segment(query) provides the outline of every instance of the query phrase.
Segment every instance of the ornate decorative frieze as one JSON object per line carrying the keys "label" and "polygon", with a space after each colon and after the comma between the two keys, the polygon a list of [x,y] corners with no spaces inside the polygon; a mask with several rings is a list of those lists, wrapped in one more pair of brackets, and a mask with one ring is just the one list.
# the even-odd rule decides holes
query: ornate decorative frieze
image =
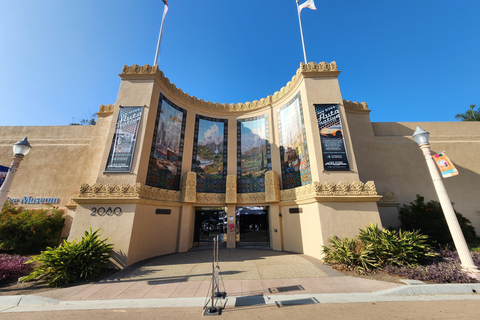
{"label": "ornate decorative frieze", "polygon": [[310,199],[310,198],[326,196],[343,196],[348,197],[357,196],[357,197],[373,195],[377,195],[375,184],[372,180],[365,183],[365,184],[359,181],[351,182],[353,183],[343,182],[336,183],[329,181],[323,183],[317,182],[307,185],[291,189],[283,190],[280,191],[280,195],[281,201],[289,201]]}
{"label": "ornate decorative frieze", "polygon": [[265,174],[265,198],[264,200],[268,202],[279,202],[280,200],[280,189],[278,173],[275,171],[267,171]]}
{"label": "ornate decorative frieze", "polygon": [[92,197],[98,198],[119,197],[131,197],[152,200],[175,202],[182,202],[181,191],[175,191],[150,187],[139,183],[132,185],[126,183],[116,184],[112,183],[104,184],[96,184],[90,185],[85,183],[80,186],[79,194],[75,197],[81,198]]}
{"label": "ornate decorative frieze", "polygon": [[197,196],[196,201],[198,203],[217,204],[224,204],[226,203],[225,194],[221,193],[220,194],[214,193],[197,193],[196,196]]}
{"label": "ornate decorative frieze", "polygon": [[302,72],[314,72],[337,71],[337,66],[335,61],[334,61],[330,63],[324,62],[317,63],[313,62],[310,62],[306,64],[302,62],[300,65],[300,68]]}
{"label": "ornate decorative frieze", "polygon": [[111,114],[114,112],[114,105],[110,104],[106,105],[100,105],[98,114],[100,115],[104,115]]}
{"label": "ornate decorative frieze", "polygon": [[135,64],[131,66],[124,65],[122,69],[122,74],[156,74],[159,70],[157,65],[152,66],[147,64],[140,66]]}
{"label": "ornate decorative frieze", "polygon": [[226,180],[226,203],[237,203],[237,179],[236,175],[227,175]]}
{"label": "ornate decorative frieze", "polygon": [[379,202],[386,203],[398,203],[397,197],[396,197],[395,193],[387,193],[383,195],[383,196],[379,201]]}
{"label": "ornate decorative frieze", "polygon": [[237,203],[240,204],[249,204],[262,203],[269,202],[267,201],[266,200],[266,193],[241,193],[237,195]]}
{"label": "ornate decorative frieze", "polygon": [[188,172],[188,173],[184,175],[184,177],[183,188],[182,188],[184,196],[184,202],[192,202],[190,203],[196,202],[196,178],[197,176],[195,172]]}
{"label": "ornate decorative frieze", "polygon": [[365,112],[369,113],[370,111],[366,102],[354,102],[346,100],[343,100],[343,103],[346,111],[357,112]]}
{"label": "ornate decorative frieze", "polygon": [[239,112],[258,109],[270,105],[284,96],[295,86],[297,81],[303,73],[314,72],[324,72],[337,71],[337,66],[335,61],[330,63],[324,62],[316,63],[311,61],[307,64],[301,63],[297,72],[285,86],[273,94],[261,99],[243,103],[231,104],[205,101],[192,96],[178,88],[171,82],[157,66],[143,65],[144,66],[134,65],[130,66],[124,65],[122,70],[122,74],[127,75],[138,75],[155,74],[158,80],[159,80],[175,95],[186,102],[201,108],[219,111]]}

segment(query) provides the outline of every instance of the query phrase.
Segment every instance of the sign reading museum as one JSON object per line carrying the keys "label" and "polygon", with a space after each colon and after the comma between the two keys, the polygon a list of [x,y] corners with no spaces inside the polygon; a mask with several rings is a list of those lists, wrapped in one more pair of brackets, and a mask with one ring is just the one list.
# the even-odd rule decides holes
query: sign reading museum
{"label": "sign reading museum", "polygon": [[339,112],[338,105],[315,105],[315,110],[320,134],[324,166],[324,170],[331,171],[350,171],[343,135],[343,130]]}

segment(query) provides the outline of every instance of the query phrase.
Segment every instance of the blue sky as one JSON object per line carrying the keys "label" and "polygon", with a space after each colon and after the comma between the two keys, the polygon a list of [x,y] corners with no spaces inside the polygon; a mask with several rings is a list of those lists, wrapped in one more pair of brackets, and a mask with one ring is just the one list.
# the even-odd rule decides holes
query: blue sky
{"label": "blue sky", "polygon": [[[368,102],[372,121],[455,121],[454,115],[467,110],[470,104],[480,105],[479,77],[480,73],[480,0],[315,0],[318,11],[303,9],[302,19],[309,62],[336,61],[341,74],[339,78],[343,99]],[[0,59],[2,66],[0,73],[0,125],[64,125],[98,111],[99,105],[115,103],[120,81],[118,75],[124,65],[153,64],[163,8],[162,0],[0,0],[2,15],[0,22]],[[268,96],[281,88],[293,77],[303,57],[295,0],[209,0],[171,0],[164,28],[159,66],[173,83],[184,91],[201,99],[223,103],[252,101]]]}

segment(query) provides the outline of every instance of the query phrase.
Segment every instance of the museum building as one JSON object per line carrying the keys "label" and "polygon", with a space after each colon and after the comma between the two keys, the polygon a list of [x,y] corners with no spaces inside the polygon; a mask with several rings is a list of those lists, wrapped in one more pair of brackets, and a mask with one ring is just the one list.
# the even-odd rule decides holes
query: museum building
{"label": "museum building", "polygon": [[191,96],[172,84],[156,66],[123,66],[117,102],[112,105],[100,105],[95,126],[0,127],[0,164],[10,164],[12,144],[27,136],[33,148],[22,163],[9,192],[9,198],[19,205],[33,208],[53,204],[67,210],[67,224],[62,234],[70,240],[81,237],[87,229],[101,229],[100,234],[114,244],[115,263],[122,268],[151,257],[188,250],[198,246],[209,246],[217,235],[225,247],[263,247],[321,257],[321,248],[331,236],[353,236],[369,222],[385,227],[399,225],[397,210],[420,194],[430,201],[437,198],[423,155],[411,137],[417,126],[430,132],[433,153],[446,151],[458,170],[460,175],[443,180],[455,208],[471,221],[478,231],[480,227],[479,164],[480,123],[475,122],[371,123],[367,104],[343,100],[341,93],[336,62],[301,64],[291,81],[272,95],[257,101],[234,104],[213,103]]}

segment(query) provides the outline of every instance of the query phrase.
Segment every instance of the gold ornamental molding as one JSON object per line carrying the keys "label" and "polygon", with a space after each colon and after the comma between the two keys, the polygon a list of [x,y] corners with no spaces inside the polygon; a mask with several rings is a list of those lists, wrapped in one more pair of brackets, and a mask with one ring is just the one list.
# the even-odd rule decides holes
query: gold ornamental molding
{"label": "gold ornamental molding", "polygon": [[388,193],[384,194],[382,198],[377,202],[377,205],[380,207],[398,207],[400,204],[395,194],[396,193],[391,192],[393,193]]}
{"label": "gold ornamental molding", "polygon": [[168,202],[175,202],[182,203],[182,193],[183,192],[156,188],[137,183],[132,185],[127,183],[115,184],[116,183],[100,184],[98,183],[91,185],[84,183],[80,186],[79,194],[71,198],[73,201],[78,203],[85,199],[93,200],[92,199],[98,200],[103,199],[105,200],[110,199],[111,201],[126,200],[148,200]]}
{"label": "gold ornamental molding", "polygon": [[237,203],[237,179],[236,175],[227,175],[226,180],[226,190],[225,199],[227,204],[229,203],[233,203],[233,204]]}
{"label": "gold ornamental molding", "polygon": [[343,100],[343,102],[345,109],[347,112],[360,113],[370,113],[370,111],[366,102],[354,102],[346,100]]}
{"label": "gold ornamental molding", "polygon": [[110,104],[106,105],[100,105],[99,110],[100,111],[96,114],[102,116],[113,114],[114,110],[114,105]]}
{"label": "gold ornamental molding", "polygon": [[197,176],[195,172],[186,172],[188,173],[184,175],[183,180],[184,178],[183,188],[182,188],[184,196],[184,202],[187,202],[192,203],[196,202],[196,180]]}
{"label": "gold ornamental molding", "polygon": [[205,109],[220,111],[238,112],[254,110],[267,106],[282,98],[294,87],[301,76],[316,73],[323,73],[330,74],[333,72],[338,73],[336,62],[334,61],[330,63],[324,62],[316,63],[311,61],[307,64],[301,63],[299,68],[296,73],[288,83],[278,91],[273,94],[259,100],[255,100],[251,102],[232,104],[205,101],[192,96],[178,88],[171,82],[157,66],[143,65],[144,66],[134,65],[130,66],[124,65],[121,76],[126,76],[130,75],[134,76],[149,75],[153,75],[170,90],[173,94],[186,102],[198,107]]}
{"label": "gold ornamental molding", "polygon": [[218,205],[227,203],[226,202],[226,198],[224,193],[219,194],[215,193],[197,193],[196,196],[196,202],[200,204],[218,204]]}
{"label": "gold ornamental molding", "polygon": [[382,197],[377,194],[375,185],[373,181],[369,181],[365,183],[358,181],[349,183],[347,182],[340,182],[336,183],[329,181],[322,183],[318,182],[300,187],[280,191],[281,202],[292,202],[313,199],[320,202],[326,202],[337,201],[341,202],[346,201],[377,201]]}
{"label": "gold ornamental molding", "polygon": [[266,203],[266,193],[241,193],[237,194],[237,204],[253,204]]}

